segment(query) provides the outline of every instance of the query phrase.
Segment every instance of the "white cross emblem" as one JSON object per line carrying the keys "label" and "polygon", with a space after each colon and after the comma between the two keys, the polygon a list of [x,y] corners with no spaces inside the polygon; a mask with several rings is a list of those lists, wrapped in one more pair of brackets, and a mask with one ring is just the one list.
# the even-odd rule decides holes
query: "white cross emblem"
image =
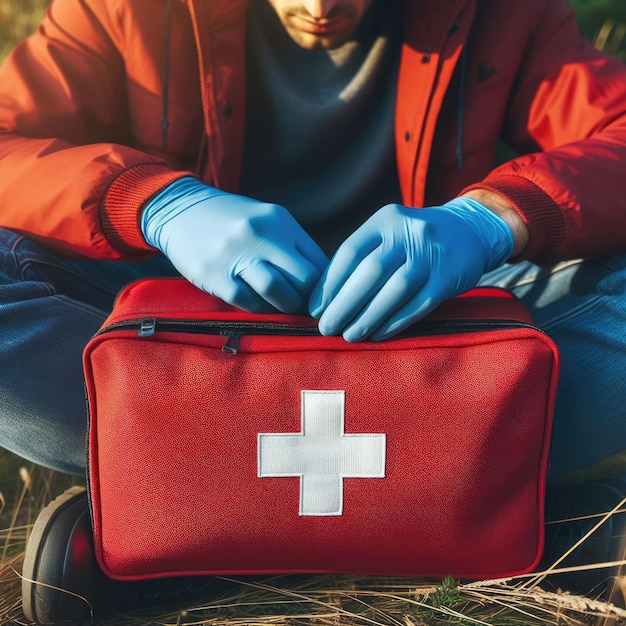
{"label": "white cross emblem", "polygon": [[324,516],[341,515],[343,508],[343,478],[384,478],[385,472],[386,434],[348,434],[344,433],[345,392],[326,390],[302,390],[302,433],[259,433],[258,438],[258,477],[300,477],[300,516]]}

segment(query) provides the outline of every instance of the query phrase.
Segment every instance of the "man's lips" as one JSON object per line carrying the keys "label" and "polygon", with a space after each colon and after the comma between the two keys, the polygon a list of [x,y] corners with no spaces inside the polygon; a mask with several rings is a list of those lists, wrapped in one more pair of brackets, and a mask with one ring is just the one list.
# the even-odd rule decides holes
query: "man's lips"
{"label": "man's lips", "polygon": [[294,20],[293,24],[301,31],[317,35],[328,35],[340,32],[347,26],[348,18],[344,17],[339,17],[331,19],[315,20],[310,20],[302,17],[294,16]]}

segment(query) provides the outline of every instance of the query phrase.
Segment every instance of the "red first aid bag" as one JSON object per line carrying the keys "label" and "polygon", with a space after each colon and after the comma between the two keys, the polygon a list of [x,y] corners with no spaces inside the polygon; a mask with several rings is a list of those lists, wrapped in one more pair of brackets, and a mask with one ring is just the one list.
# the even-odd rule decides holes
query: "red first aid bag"
{"label": "red first aid bag", "polygon": [[436,312],[392,340],[349,344],[340,337],[321,337],[312,318],[281,314],[259,315],[242,312],[200,291],[182,279],[148,279],[131,284],[120,293],[112,313],[84,350],[84,365],[89,409],[88,482],[98,563],[114,579],[136,579],[195,574],[336,573],[471,578],[503,577],[532,570],[541,556],[543,537],[543,502],[558,365],[557,349],[551,340],[534,326],[520,301],[500,289],[477,289],[442,304]]}

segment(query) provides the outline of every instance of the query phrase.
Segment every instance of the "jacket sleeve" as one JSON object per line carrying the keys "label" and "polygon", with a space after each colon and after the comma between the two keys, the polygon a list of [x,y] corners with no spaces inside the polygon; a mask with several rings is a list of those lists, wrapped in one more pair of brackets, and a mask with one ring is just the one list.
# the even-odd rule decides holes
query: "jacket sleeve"
{"label": "jacket sleeve", "polygon": [[543,265],[567,258],[588,258],[626,251],[626,66],[620,61],[595,49],[580,36],[572,11],[563,0],[540,0],[542,10],[536,13],[535,35],[529,44],[510,105],[503,138],[521,155],[497,168],[481,182],[466,189],[487,189],[500,195],[515,207],[529,228],[530,238],[522,257]]}
{"label": "jacket sleeve", "polygon": [[160,159],[132,148],[126,101],[126,80],[123,57],[114,30],[119,16],[103,14],[107,11],[113,13],[120,3],[110,0],[103,2],[55,0],[35,34],[15,48],[0,69],[0,226],[22,232],[58,253],[108,259],[140,257],[154,251],[143,240],[137,223],[140,209],[147,199],[173,180],[189,173],[174,172]]}

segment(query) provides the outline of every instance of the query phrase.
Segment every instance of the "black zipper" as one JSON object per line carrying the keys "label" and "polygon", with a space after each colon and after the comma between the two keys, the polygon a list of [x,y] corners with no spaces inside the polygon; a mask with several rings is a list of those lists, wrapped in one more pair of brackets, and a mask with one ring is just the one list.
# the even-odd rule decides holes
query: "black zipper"
{"label": "black zipper", "polygon": [[[244,335],[322,336],[316,326],[298,325],[276,322],[217,320],[190,320],[147,317],[115,322],[101,329],[96,335],[103,334],[117,330],[136,330],[138,337],[149,337],[158,332],[191,332],[199,334],[213,334],[225,336],[226,341],[221,350],[231,354],[237,354],[240,337]],[[542,333],[541,329],[530,323],[516,320],[496,319],[445,319],[441,320],[423,320],[417,322],[394,337],[399,338],[439,335],[449,333],[468,333],[486,330],[501,330],[519,328],[527,328]]]}

